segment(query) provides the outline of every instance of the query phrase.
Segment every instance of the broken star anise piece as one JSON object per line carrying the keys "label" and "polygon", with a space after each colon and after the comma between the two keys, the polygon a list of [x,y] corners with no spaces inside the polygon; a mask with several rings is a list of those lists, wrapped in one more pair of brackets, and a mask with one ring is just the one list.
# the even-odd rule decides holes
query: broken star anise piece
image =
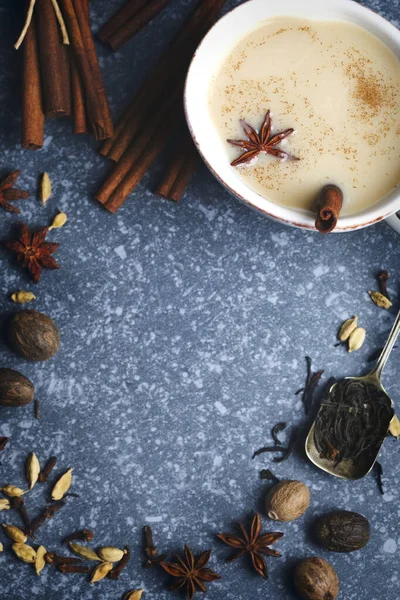
{"label": "broken star anise piece", "polygon": [[257,512],[253,518],[249,534],[247,533],[242,523],[238,523],[238,527],[241,531],[241,535],[234,535],[225,533],[217,534],[217,536],[222,542],[235,549],[235,553],[228,558],[229,561],[235,560],[247,553],[250,555],[254,569],[264,578],[268,578],[268,569],[263,555],[278,557],[282,555],[278,552],[268,547],[283,537],[283,533],[278,532],[268,533],[261,533],[262,524],[260,516]]}
{"label": "broken star anise piece", "polygon": [[231,166],[237,166],[248,163],[256,159],[261,152],[271,155],[282,160],[288,159],[299,160],[276,146],[294,132],[293,127],[284,131],[271,136],[272,126],[272,121],[269,109],[266,114],[259,133],[241,118],[240,122],[248,140],[239,140],[227,139],[229,143],[246,151],[231,163]]}
{"label": "broken star anise piece", "polygon": [[189,547],[185,544],[184,551],[184,560],[177,555],[175,555],[179,563],[161,562],[160,565],[165,571],[178,580],[171,585],[170,589],[175,590],[186,586],[187,596],[188,600],[192,600],[195,593],[199,588],[204,594],[207,590],[203,582],[210,582],[216,580],[221,579],[220,575],[205,566],[210,560],[211,550],[205,551],[199,556],[195,557]]}
{"label": "broken star anise piece", "polygon": [[48,230],[47,226],[32,234],[24,223],[19,222],[19,234],[15,241],[4,242],[5,247],[15,253],[22,266],[28,269],[34,282],[38,283],[41,273],[41,266],[50,269],[60,269],[59,265],[51,255],[57,250],[59,243],[50,243],[45,241]]}
{"label": "broken star anise piece", "polygon": [[17,180],[20,174],[20,170],[16,170],[9,174],[5,179],[0,182],[0,207],[9,212],[17,214],[20,214],[20,210],[16,207],[11,204],[10,205],[10,201],[21,200],[28,198],[30,196],[29,192],[23,191],[18,189],[14,189],[13,187]]}

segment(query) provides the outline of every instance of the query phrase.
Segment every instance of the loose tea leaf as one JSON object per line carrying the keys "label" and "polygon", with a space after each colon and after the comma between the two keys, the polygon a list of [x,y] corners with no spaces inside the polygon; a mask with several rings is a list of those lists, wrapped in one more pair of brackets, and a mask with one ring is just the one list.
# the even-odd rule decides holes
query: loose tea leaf
{"label": "loose tea leaf", "polygon": [[255,512],[250,529],[248,533],[242,523],[238,523],[238,528],[240,531],[240,535],[235,535],[227,533],[216,534],[222,542],[235,549],[235,553],[228,558],[228,562],[238,559],[246,553],[250,555],[253,566],[257,573],[266,579],[268,578],[268,570],[264,555],[275,557],[281,557],[280,553],[268,547],[283,537],[284,534],[279,532],[267,533],[261,533],[262,529],[261,516]]}
{"label": "loose tea leaf", "polygon": [[387,310],[391,308],[393,305],[391,301],[385,296],[379,292],[375,292],[369,291],[368,293],[370,296],[372,301],[379,307]]}
{"label": "loose tea leaf", "polygon": [[324,370],[312,373],[312,359],[308,356],[306,356],[307,371],[305,387],[298,389],[295,395],[302,393],[302,401],[304,406],[305,414],[308,415],[313,407],[314,397],[315,392],[321,378],[324,372]]}
{"label": "loose tea leaf", "polygon": [[67,492],[72,484],[72,467],[67,472],[62,475],[55,485],[52,492],[52,500],[61,500]]}
{"label": "loose tea leaf", "polygon": [[53,229],[57,229],[63,227],[67,221],[67,216],[64,212],[60,211],[53,220],[53,221],[51,225],[48,229],[49,231]]}
{"label": "loose tea leaf", "polygon": [[293,427],[289,441],[288,446],[282,446],[277,435],[277,431],[282,431],[286,427],[286,423],[279,423],[272,428],[271,434],[275,442],[274,446],[267,447],[263,447],[253,453],[253,459],[263,453],[274,453],[279,452],[283,454],[279,457],[274,457],[273,460],[275,462],[282,462],[290,457],[294,447],[297,437],[297,428]]}
{"label": "loose tea leaf", "polygon": [[262,469],[260,472],[260,479],[265,480],[267,480],[275,483],[279,483],[279,478],[274,475],[269,469]]}
{"label": "loose tea leaf", "polygon": [[22,530],[17,527],[16,526],[3,524],[3,528],[5,533],[9,538],[15,542],[20,543],[25,543],[27,540],[27,536]]}
{"label": "loose tea leaf", "polygon": [[34,410],[35,418],[39,420],[40,418],[40,401],[37,399],[35,399],[34,404]]}
{"label": "loose tea leaf", "polygon": [[287,426],[288,425],[284,422],[280,422],[273,426],[271,431],[271,435],[274,441],[275,445],[282,445],[282,443],[278,436],[278,433],[284,430]]}
{"label": "loose tea leaf", "polygon": [[39,461],[35,453],[31,453],[28,457],[26,465],[26,473],[29,486],[30,491],[34,486],[38,480],[39,475],[41,470]]}
{"label": "loose tea leaf", "polygon": [[24,562],[31,564],[35,562],[36,558],[36,551],[30,546],[23,543],[14,543],[12,548],[17,557]]}
{"label": "loose tea leaf", "polygon": [[343,460],[352,460],[356,462],[367,461],[369,456],[373,455],[380,446],[387,434],[389,424],[393,416],[393,411],[390,400],[386,394],[373,384],[361,380],[348,379],[339,382],[329,390],[328,396],[321,404],[321,408],[315,421],[314,436],[315,445],[321,457],[333,461],[337,464]]}
{"label": "loose tea leaf", "polygon": [[105,578],[110,571],[112,570],[113,566],[111,562],[103,562],[94,569],[92,575],[90,582],[91,584],[99,581]]}
{"label": "loose tea leaf", "polygon": [[41,545],[42,546],[39,546],[36,552],[35,565],[36,574],[39,576],[41,572],[44,568],[46,564],[45,557],[45,556],[47,552],[45,547]]}
{"label": "loose tea leaf", "polygon": [[376,477],[378,488],[381,494],[384,495],[383,480],[382,482],[383,473],[383,469],[381,464],[377,461],[376,460],[373,471]]}
{"label": "loose tea leaf", "polygon": [[9,510],[10,508],[10,501],[7,499],[0,499],[0,512],[4,510]]}
{"label": "loose tea leaf", "polygon": [[400,435],[400,422],[397,416],[398,415],[394,415],[389,427],[389,431],[393,437],[394,437],[398,439]]}
{"label": "loose tea leaf", "polygon": [[1,488],[0,489],[3,493],[9,497],[19,497],[23,496],[26,492],[20,488],[10,484],[8,484],[8,485]]}
{"label": "loose tea leaf", "polygon": [[112,547],[103,547],[98,550],[98,554],[103,561],[114,563],[114,562],[118,562],[122,559],[124,555],[124,551],[118,548]]}
{"label": "loose tea leaf", "polygon": [[31,292],[25,291],[20,291],[13,293],[11,296],[11,300],[15,303],[19,304],[23,304],[31,302],[34,300],[36,300],[36,296]]}
{"label": "loose tea leaf", "polygon": [[48,173],[44,172],[42,176],[40,186],[40,198],[42,202],[43,205],[45,206],[51,195],[52,188],[51,183],[50,177],[49,177]]}
{"label": "loose tea leaf", "polygon": [[90,548],[81,545],[70,541],[69,546],[71,550],[71,551],[80,556],[88,560],[101,562],[102,559],[100,557],[95,551]]}
{"label": "loose tea leaf", "polygon": [[10,438],[2,436],[4,437],[0,437],[0,452],[4,450]]}

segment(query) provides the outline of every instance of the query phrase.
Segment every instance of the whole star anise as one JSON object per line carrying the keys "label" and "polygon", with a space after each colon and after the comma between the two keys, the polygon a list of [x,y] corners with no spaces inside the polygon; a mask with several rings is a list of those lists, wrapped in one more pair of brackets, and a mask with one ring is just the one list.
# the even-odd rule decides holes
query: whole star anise
{"label": "whole star anise", "polygon": [[39,282],[42,266],[48,269],[58,269],[61,268],[51,255],[56,251],[59,245],[58,243],[54,243],[44,242],[48,231],[47,226],[32,234],[24,223],[19,222],[19,234],[15,241],[4,242],[5,247],[15,253],[22,266],[28,269],[35,284]]}
{"label": "whole star anise", "polygon": [[227,139],[229,143],[245,150],[245,152],[231,163],[231,166],[237,166],[248,163],[255,159],[262,152],[276,157],[280,159],[287,159],[300,160],[277,147],[276,146],[294,132],[293,127],[282,132],[276,134],[271,137],[272,125],[270,110],[268,110],[266,114],[259,133],[250,125],[241,118],[240,122],[248,140],[237,140]]}
{"label": "whole star anise", "polygon": [[184,551],[184,561],[177,555],[175,555],[179,563],[161,562],[160,564],[163,569],[173,577],[177,578],[177,581],[171,585],[170,589],[175,590],[186,586],[187,596],[188,600],[192,600],[195,593],[199,588],[204,593],[207,591],[203,581],[210,582],[216,580],[221,579],[220,575],[205,566],[210,560],[211,550],[206,551],[197,557],[195,557],[189,547],[185,544]]}
{"label": "whole star anise", "polygon": [[229,546],[235,548],[236,552],[227,559],[230,561],[235,560],[247,553],[250,555],[254,569],[264,578],[268,578],[268,569],[263,555],[278,557],[282,555],[278,552],[268,547],[283,537],[283,533],[278,532],[270,533],[261,533],[262,526],[260,516],[257,512],[253,518],[249,534],[247,533],[242,523],[237,523],[242,535],[235,535],[223,533],[216,535],[220,540]]}
{"label": "whole star anise", "polygon": [[10,205],[10,201],[20,200],[28,198],[30,196],[29,192],[24,191],[17,189],[13,189],[13,186],[16,182],[20,174],[20,170],[16,170],[11,173],[4,179],[0,183],[0,207],[9,212],[17,214],[20,214],[20,210],[16,207],[11,204]]}

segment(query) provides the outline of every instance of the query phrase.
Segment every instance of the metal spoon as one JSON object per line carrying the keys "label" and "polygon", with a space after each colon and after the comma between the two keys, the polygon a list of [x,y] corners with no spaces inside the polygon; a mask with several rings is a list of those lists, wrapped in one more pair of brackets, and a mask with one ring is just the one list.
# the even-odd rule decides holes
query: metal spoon
{"label": "metal spoon", "polygon": [[[321,457],[319,452],[316,447],[314,435],[316,422],[321,412],[325,408],[321,407],[319,412],[310,430],[306,440],[305,447],[306,453],[308,457],[316,466],[330,474],[345,479],[360,479],[369,473],[372,469],[376,461],[385,437],[384,435],[380,444],[374,449],[361,461],[355,461],[351,459],[346,459],[342,460],[338,463],[333,460]],[[375,386],[379,391],[384,393],[390,404],[391,415],[387,420],[387,426],[383,423],[387,433],[391,421],[394,416],[393,402],[388,395],[381,382],[381,375],[391,352],[400,332],[400,311],[396,319],[385,346],[378,360],[374,369],[367,375],[363,377],[349,377],[344,380],[335,383],[329,390],[328,399],[335,387],[347,380],[353,380]]]}

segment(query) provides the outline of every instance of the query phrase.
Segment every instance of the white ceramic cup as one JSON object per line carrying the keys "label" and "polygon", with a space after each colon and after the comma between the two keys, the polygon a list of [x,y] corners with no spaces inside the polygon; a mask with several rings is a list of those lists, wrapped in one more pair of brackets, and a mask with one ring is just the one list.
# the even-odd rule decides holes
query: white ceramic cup
{"label": "white ceramic cup", "polygon": [[[315,216],[310,213],[278,205],[270,201],[248,187],[229,164],[223,142],[213,125],[209,110],[209,97],[211,81],[238,41],[256,28],[258,22],[274,17],[285,16],[314,19],[338,19],[356,23],[377,37],[393,51],[400,61],[400,31],[382,17],[352,0],[251,0],[236,8],[220,19],[208,33],[199,46],[192,60],[187,76],[184,99],[187,123],[194,141],[207,166],[219,181],[235,196],[251,207],[273,219],[292,226],[308,229],[314,229]],[[388,217],[400,209],[400,185],[395,190],[375,204],[360,212],[339,218],[336,232],[350,231],[371,225]]]}

